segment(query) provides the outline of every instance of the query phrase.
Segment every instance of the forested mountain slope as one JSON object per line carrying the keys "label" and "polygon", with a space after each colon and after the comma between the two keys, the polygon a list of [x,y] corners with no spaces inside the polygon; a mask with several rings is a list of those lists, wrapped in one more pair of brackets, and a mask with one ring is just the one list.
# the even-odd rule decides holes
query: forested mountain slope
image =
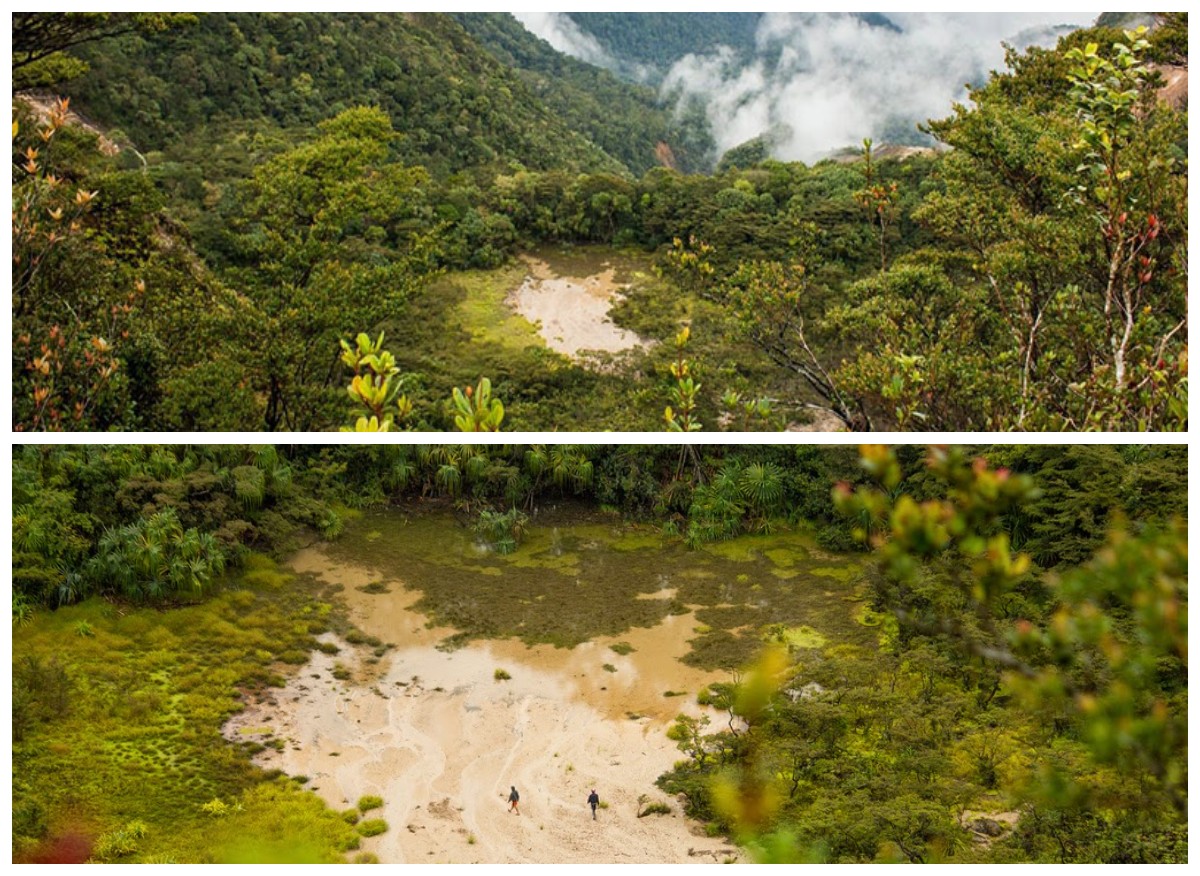
{"label": "forested mountain slope", "polygon": [[560,53],[531,33],[509,13],[452,13],[453,17],[501,62],[513,68],[536,96],[573,127],[638,174],[661,163],[689,173],[709,168],[714,147],[706,119],[699,113],[678,117],[670,107],[664,107],[654,88],[624,81],[614,73]]}
{"label": "forested mountain slope", "polygon": [[[898,159],[867,141],[845,161],[781,162],[752,147],[736,151],[712,173],[681,173],[668,136],[698,143],[687,124],[674,128],[640,91],[554,54],[502,16],[472,23],[495,56],[446,15],[237,15],[110,37],[72,50],[92,62],[66,81],[41,80],[79,96],[73,104],[107,139],[76,125],[43,89],[33,108],[19,95],[14,116],[13,424],[19,428],[330,429],[346,423],[347,386],[363,363],[339,348],[363,333],[388,335],[394,409],[408,427],[438,429],[454,422],[452,390],[485,385],[512,408],[504,428],[643,430],[672,424],[685,408],[688,428],[774,428],[807,424],[811,409],[848,427],[935,430],[1180,429],[1187,423],[1187,104],[1164,98],[1162,71],[1186,71],[1186,15],[1165,15],[1149,34],[1094,28],[1073,32],[1053,48],[1009,49],[1004,68],[925,125],[945,149]],[[602,316],[647,342],[627,355],[586,366],[547,349],[509,304],[527,260],[581,248],[598,271],[615,251],[639,263],[637,287]],[[636,178],[623,163],[662,162]],[[586,132],[620,153],[621,161],[587,139]]]}
{"label": "forested mountain slope", "polygon": [[753,53],[756,34],[763,12],[660,13],[650,12],[629,13],[614,12],[572,12],[565,15],[584,32],[594,38],[615,60],[646,66],[661,73],[686,54],[710,51],[719,46],[728,46],[741,56],[747,57]]}
{"label": "forested mountain slope", "polygon": [[182,139],[218,140],[222,127],[234,123],[270,123],[281,128],[309,127],[353,105],[378,105],[386,111],[404,137],[399,146],[404,158],[440,172],[487,164],[535,169],[620,170],[622,165],[550,111],[512,70],[489,55],[452,19],[443,15],[370,13],[322,13],[299,16],[283,13],[211,13],[155,42],[135,33],[78,51],[92,70],[66,90],[83,110],[126,132],[142,150],[159,149]]}
{"label": "forested mountain slope", "polygon": [[[629,78],[657,79],[685,55],[710,53],[722,47],[729,49],[740,62],[747,62],[763,49],[760,43],[760,26],[766,13],[756,12],[658,13],[654,12],[572,12],[563,14],[587,36],[593,38],[614,62],[613,69]],[[897,25],[881,13],[843,13],[872,27],[898,30]],[[773,55],[780,49],[777,44],[772,49]]]}

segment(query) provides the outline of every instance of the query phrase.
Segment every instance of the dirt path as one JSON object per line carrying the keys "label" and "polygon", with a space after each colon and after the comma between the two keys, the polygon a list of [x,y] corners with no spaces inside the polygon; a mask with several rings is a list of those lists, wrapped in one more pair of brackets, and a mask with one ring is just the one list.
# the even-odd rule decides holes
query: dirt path
{"label": "dirt path", "polygon": [[[379,578],[376,573],[331,563],[317,548],[298,554],[293,566],[342,583],[353,621],[363,630],[398,646],[375,664],[370,648],[337,641],[338,655],[318,653],[271,701],[249,707],[226,725],[225,734],[236,739],[265,738],[267,733],[288,741],[281,753],[269,748],[257,757],[263,765],[310,777],[310,784],[334,809],[350,808],[362,795],[377,794],[385,800],[384,809],[368,814],[388,821],[390,831],[362,843],[385,863],[678,863],[717,862],[739,856],[726,842],[704,837],[652,783],[681,755],[664,734],[671,718],[680,711],[699,712],[693,698],[702,682],[716,678],[676,663],[694,621],[685,616],[670,619],[678,627],[635,630],[621,638],[636,650],[621,657],[600,640],[574,649],[528,648],[514,641],[474,644],[447,654],[432,647],[450,631],[425,629],[423,617],[408,608],[415,596],[394,584],[391,595],[366,595],[356,588]],[[672,804],[672,815],[636,818],[640,794]],[[593,822],[585,800],[592,786],[608,805]],[[509,814],[506,801],[511,784],[521,791],[521,815]],[[672,687],[689,690],[691,696],[663,697]],[[345,681],[332,677],[338,663],[351,674]],[[512,679],[496,681],[495,669],[504,668]]]}
{"label": "dirt path", "polygon": [[616,269],[610,266],[600,273],[585,277],[558,276],[547,262],[531,257],[523,257],[529,272],[524,282],[506,300],[522,317],[538,326],[539,333],[550,348],[572,358],[578,358],[583,350],[596,350],[614,353],[647,345],[637,334],[617,327],[608,316],[609,311],[619,298],[623,285],[615,281]]}

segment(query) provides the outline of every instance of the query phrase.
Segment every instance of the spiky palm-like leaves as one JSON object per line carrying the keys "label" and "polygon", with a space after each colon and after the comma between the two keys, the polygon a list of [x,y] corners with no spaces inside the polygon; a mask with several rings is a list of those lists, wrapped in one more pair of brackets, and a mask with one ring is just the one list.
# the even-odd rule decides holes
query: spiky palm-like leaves
{"label": "spiky palm-like leaves", "polygon": [[481,512],[474,528],[499,554],[509,554],[516,550],[529,517],[517,507],[504,512],[485,510]]}
{"label": "spiky palm-like leaves", "polygon": [[728,539],[748,529],[761,532],[771,530],[773,518],[780,512],[784,495],[784,473],[778,465],[769,462],[744,465],[734,460],[727,460],[708,483],[695,487],[688,511],[688,525],[685,539],[692,547],[709,541]]}
{"label": "spiky palm-like leaves", "polygon": [[779,466],[773,463],[751,463],[741,471],[738,478],[738,488],[740,493],[754,510],[763,515],[770,515],[778,510],[784,494],[783,471]]}
{"label": "spiky palm-like leaves", "polygon": [[593,484],[594,470],[590,456],[595,448],[588,445],[532,445],[526,452],[524,458],[525,468],[533,478],[529,499],[545,480],[549,480],[563,495],[568,488],[576,494]]}
{"label": "spiky palm-like leaves", "polygon": [[211,534],[183,528],[174,509],[168,509],[124,526],[107,530],[98,541],[96,554],[86,565],[86,575],[101,592],[114,592],[125,598],[137,601],[156,601],[172,597],[201,595],[224,570],[226,558],[218,542]]}

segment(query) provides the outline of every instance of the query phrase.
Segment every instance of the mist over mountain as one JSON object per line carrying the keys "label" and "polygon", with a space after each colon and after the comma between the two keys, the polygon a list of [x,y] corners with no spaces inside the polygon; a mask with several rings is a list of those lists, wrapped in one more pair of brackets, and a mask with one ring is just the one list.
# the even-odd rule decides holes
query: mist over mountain
{"label": "mist over mountain", "polygon": [[[621,13],[516,13],[525,26],[559,50],[633,79],[658,83],[661,98],[681,110],[700,107],[710,122],[718,153],[765,134],[776,158],[811,161],[867,138],[901,143],[924,143],[916,125],[948,113],[952,103],[966,98],[966,84],[981,81],[989,71],[1002,65],[1004,41],[1018,46],[1051,45],[1066,31],[1093,22],[1099,13],[1061,12],[949,13],[767,13],[689,14],[691,21],[667,28],[659,14]],[[657,58],[652,51],[656,38],[662,46]]]}
{"label": "mist over mountain", "polygon": [[613,64],[618,72],[627,71],[657,85],[675,62],[690,54],[714,51],[724,45],[749,62],[756,50],[756,35],[763,13],[757,12],[673,13],[614,13],[572,12],[565,15],[586,40],[594,40],[601,48],[608,63]]}
{"label": "mist over mountain", "polygon": [[[508,13],[42,13],[13,14],[13,428],[147,431],[498,428],[538,431],[754,429],[986,431],[1187,429],[1188,14],[1157,13],[1142,40],[1105,25],[1071,31],[1052,48],[1004,51],[999,39],[1048,41],[1070,23],[1049,15],[694,15],[686,28],[660,16],[544,17],[620,70],[625,61],[660,78],[641,83],[560,52]],[[938,149],[902,145],[922,119]],[[27,579],[57,606],[58,574]],[[953,789],[937,810],[955,833]],[[747,497],[740,474],[730,480],[730,502]],[[869,163],[860,152],[864,134],[877,141]]]}

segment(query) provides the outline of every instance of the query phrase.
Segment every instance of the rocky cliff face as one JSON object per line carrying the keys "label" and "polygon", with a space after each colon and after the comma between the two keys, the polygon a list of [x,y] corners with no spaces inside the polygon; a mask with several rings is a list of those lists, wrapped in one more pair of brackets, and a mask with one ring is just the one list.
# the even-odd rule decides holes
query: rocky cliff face
{"label": "rocky cliff face", "polygon": [[1164,65],[1156,68],[1163,77],[1165,84],[1159,91],[1160,98],[1172,106],[1179,109],[1186,109],[1188,93],[1188,66]]}

